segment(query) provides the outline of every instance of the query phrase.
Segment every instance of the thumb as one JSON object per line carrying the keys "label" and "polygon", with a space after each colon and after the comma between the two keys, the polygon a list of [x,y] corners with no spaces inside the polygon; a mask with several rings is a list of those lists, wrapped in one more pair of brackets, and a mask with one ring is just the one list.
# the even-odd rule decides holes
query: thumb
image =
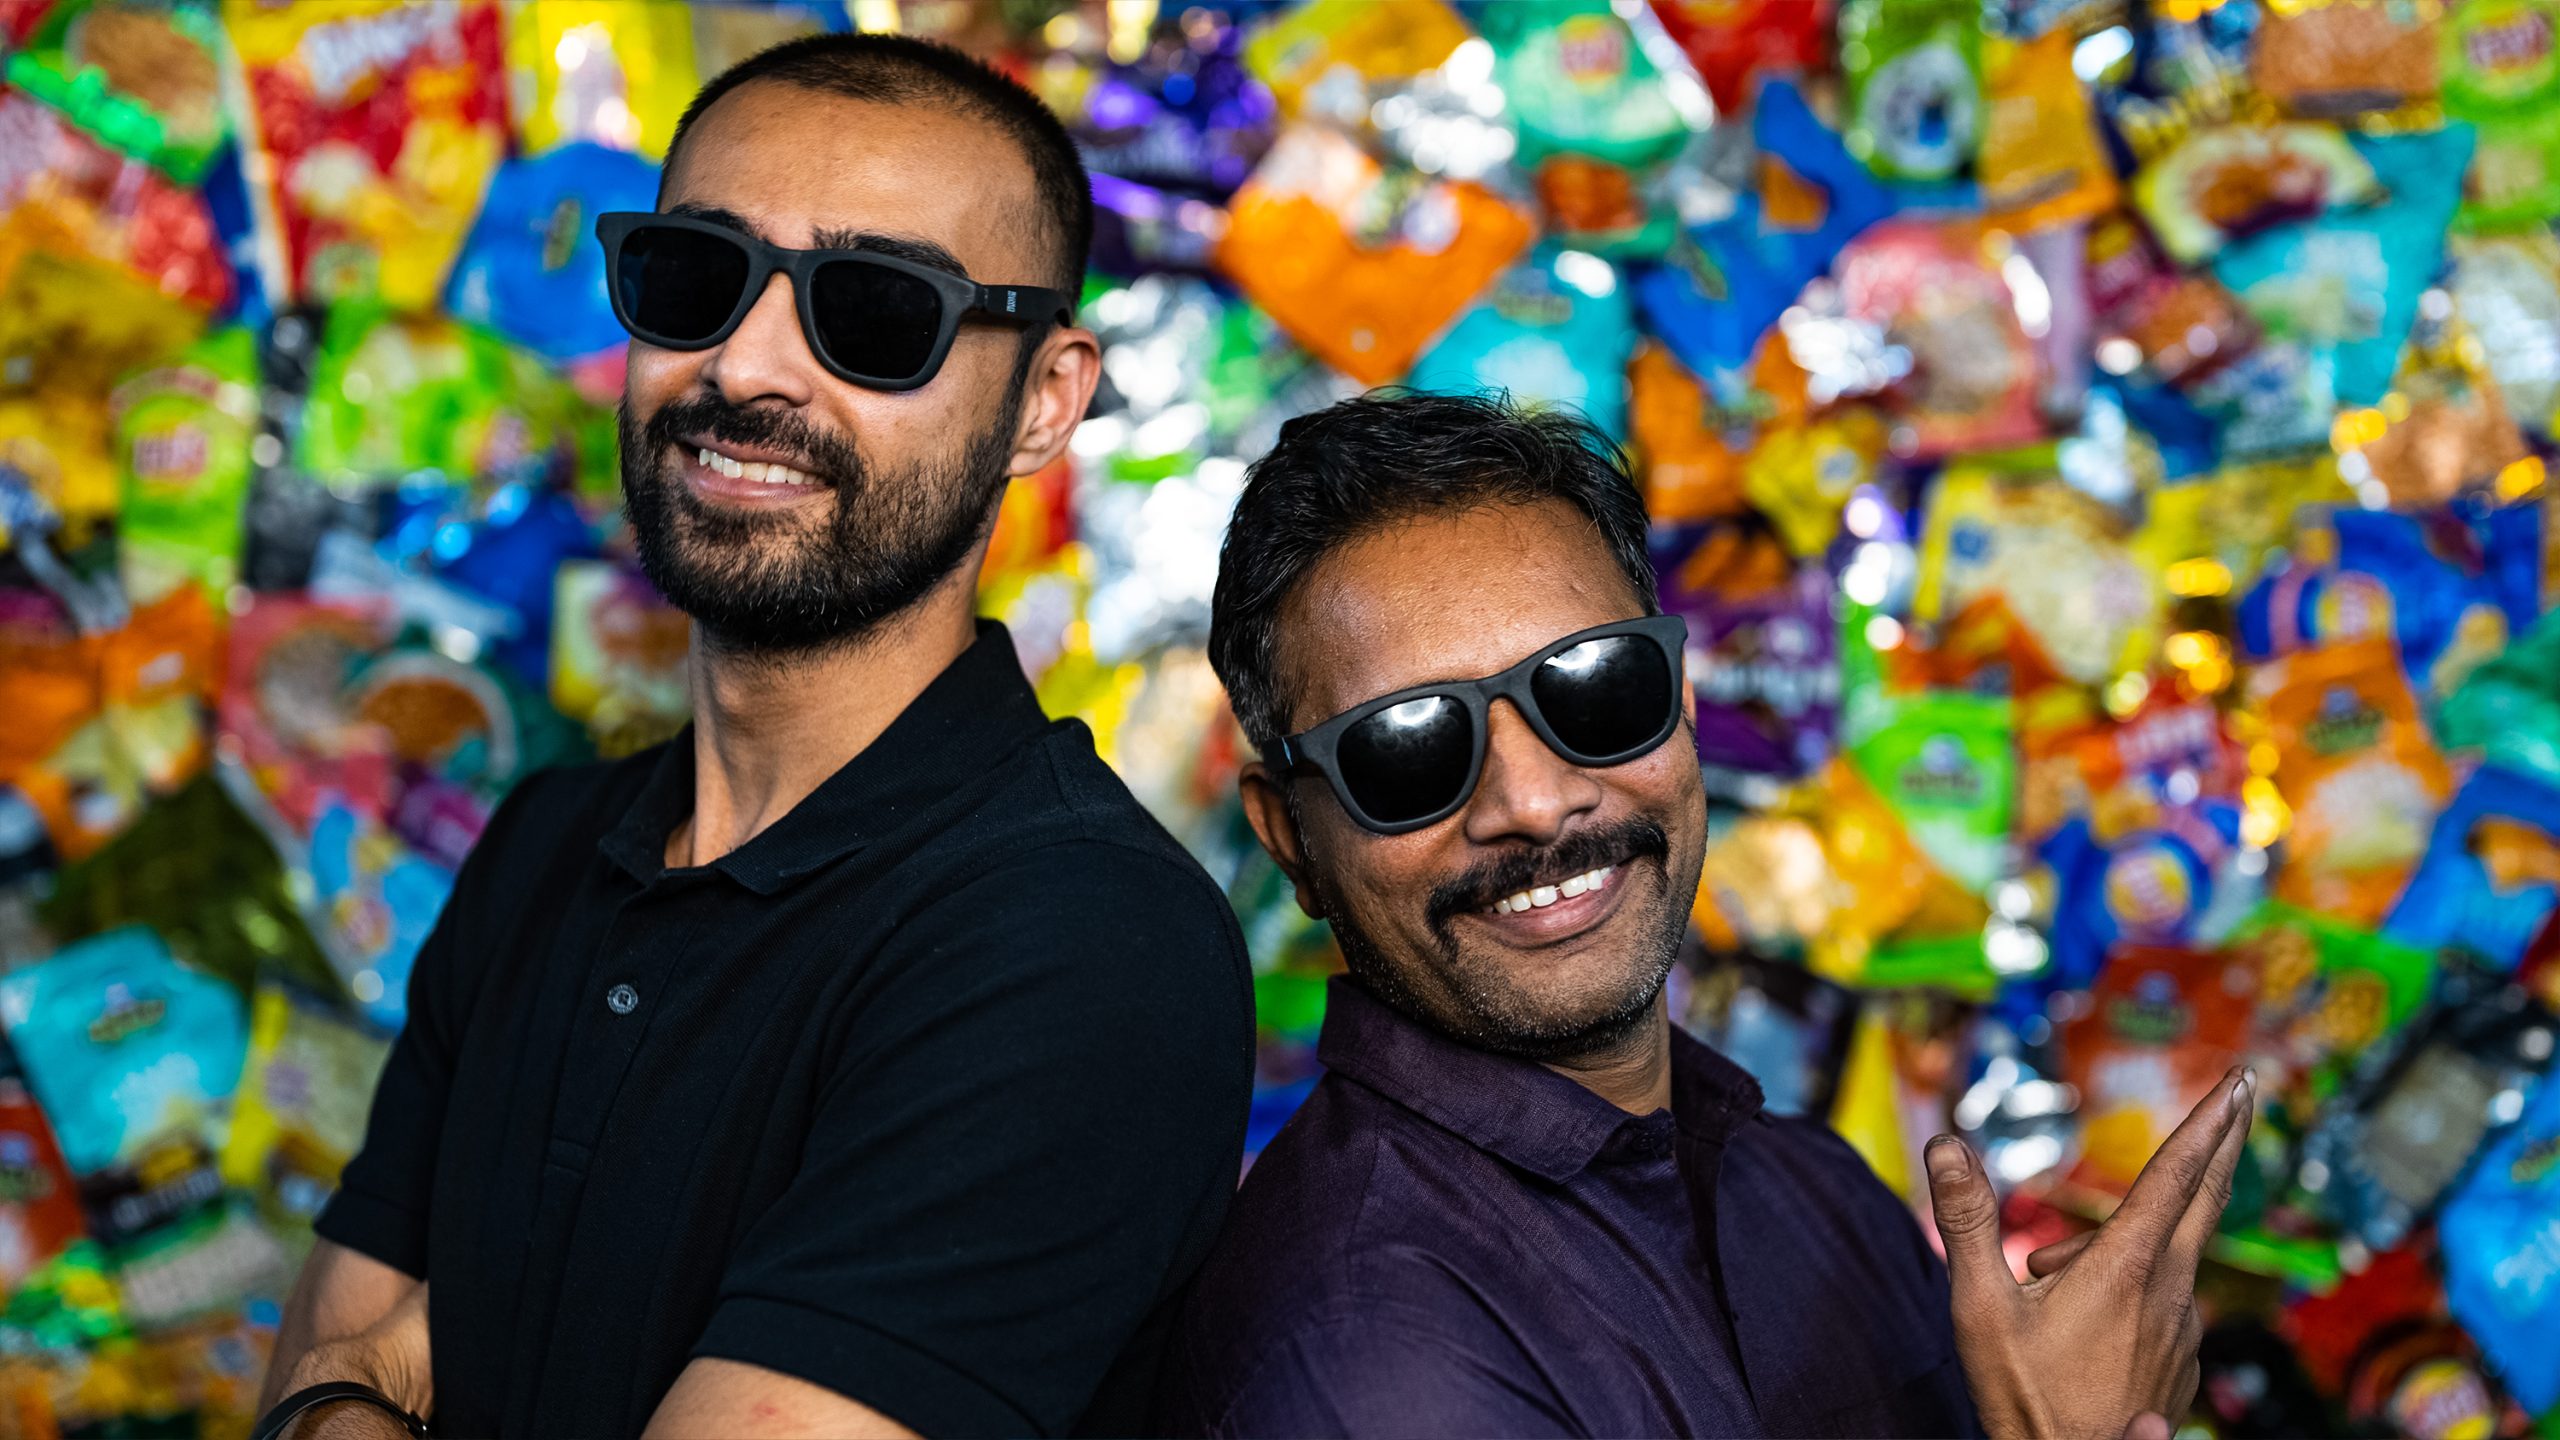
{"label": "thumb", "polygon": [[2001,1249],[1996,1196],[1969,1148],[1950,1134],[1933,1138],[1925,1152],[1934,1219],[1945,1245],[1952,1287],[1959,1298],[1986,1293],[1991,1287],[2012,1288],[2016,1285]]}

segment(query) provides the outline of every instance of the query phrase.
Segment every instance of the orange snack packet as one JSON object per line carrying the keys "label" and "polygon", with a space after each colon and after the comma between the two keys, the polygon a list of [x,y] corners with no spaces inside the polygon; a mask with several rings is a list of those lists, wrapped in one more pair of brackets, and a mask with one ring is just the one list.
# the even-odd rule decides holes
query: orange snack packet
{"label": "orange snack packet", "polygon": [[2262,710],[2277,757],[2272,787],[2292,816],[2287,857],[2272,888],[2277,898],[2372,927],[2380,924],[2425,850],[2434,818],[2453,790],[2450,769],[2429,738],[2390,640],[2368,638],[2297,653],[2280,663]]}
{"label": "orange snack packet", "polygon": [[1231,204],[1229,225],[1213,256],[1220,269],[1315,355],[1365,385],[1382,385],[1403,376],[1430,341],[1526,250],[1536,236],[1533,218],[1482,186],[1387,172],[1350,138],[1329,130],[1303,126],[1285,131]]}

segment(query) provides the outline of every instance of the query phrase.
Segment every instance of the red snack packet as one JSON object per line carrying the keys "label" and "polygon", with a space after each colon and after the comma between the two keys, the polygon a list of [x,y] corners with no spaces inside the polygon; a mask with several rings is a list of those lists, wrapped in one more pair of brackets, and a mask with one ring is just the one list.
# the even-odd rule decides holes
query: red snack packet
{"label": "red snack packet", "polygon": [[270,166],[270,202],[281,226],[293,292],[306,300],[374,294],[404,309],[433,306],[506,144],[506,73],[499,8],[488,0],[349,0],[323,7],[269,7],[250,0],[229,0],[225,19],[247,75],[257,141]]}
{"label": "red snack packet", "polygon": [[1705,83],[1720,112],[1734,113],[1748,105],[1753,79],[1764,74],[1813,74],[1827,68],[1834,0],[1653,0],[1653,7],[1666,32],[1679,43]]}
{"label": "red snack packet", "polygon": [[2179,947],[2126,946],[2115,950],[2090,993],[2088,1009],[2064,1027],[2065,1076],[2081,1093],[2083,1152],[2068,1183],[2121,1198],[2163,1140],[2244,1053],[2259,983],[2254,961],[2246,952],[2210,952]]}

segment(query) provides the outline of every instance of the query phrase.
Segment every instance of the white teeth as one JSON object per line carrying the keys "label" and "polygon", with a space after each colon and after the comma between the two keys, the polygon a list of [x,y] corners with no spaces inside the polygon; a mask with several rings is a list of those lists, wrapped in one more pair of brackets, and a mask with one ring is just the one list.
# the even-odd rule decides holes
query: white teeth
{"label": "white teeth", "polygon": [[1559,895],[1565,898],[1573,898],[1582,895],[1589,887],[1589,877],[1587,873],[1569,878],[1559,884],[1557,888]]}
{"label": "white teeth", "polygon": [[1588,891],[1595,892],[1602,890],[1614,873],[1614,866],[1597,868],[1588,874]]}
{"label": "white teeth", "polygon": [[1524,913],[1532,909],[1549,907],[1560,900],[1601,892],[1614,872],[1614,867],[1601,867],[1569,878],[1551,886],[1539,886],[1496,901],[1493,910],[1498,915]]}
{"label": "white teeth", "polygon": [[806,486],[814,483],[813,478],[805,472],[778,463],[758,462],[742,462],[705,446],[698,449],[697,462],[702,468],[735,479],[743,479],[752,483]]}
{"label": "white teeth", "polygon": [[1530,893],[1531,904],[1538,908],[1544,908],[1557,902],[1558,896],[1558,888],[1553,886],[1541,886],[1533,889]]}

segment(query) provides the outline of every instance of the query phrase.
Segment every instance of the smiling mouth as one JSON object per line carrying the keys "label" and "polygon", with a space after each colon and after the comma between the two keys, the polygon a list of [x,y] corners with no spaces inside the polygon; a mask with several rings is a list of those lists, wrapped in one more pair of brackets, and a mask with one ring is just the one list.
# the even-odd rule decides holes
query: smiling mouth
{"label": "smiling mouth", "polygon": [[1492,915],[1505,916],[1551,907],[1561,902],[1604,890],[1619,867],[1608,865],[1567,877],[1555,883],[1531,887],[1496,901],[1488,910]]}
{"label": "smiling mouth", "polygon": [[805,471],[776,462],[743,461],[711,447],[699,447],[695,462],[703,469],[735,480],[753,484],[768,484],[801,487],[814,486],[822,483]]}

